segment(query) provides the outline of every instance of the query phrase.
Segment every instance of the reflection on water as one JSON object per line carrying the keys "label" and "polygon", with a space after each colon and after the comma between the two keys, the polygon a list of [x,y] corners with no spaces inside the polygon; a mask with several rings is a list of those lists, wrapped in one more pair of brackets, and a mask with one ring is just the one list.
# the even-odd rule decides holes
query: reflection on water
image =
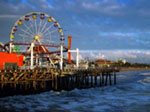
{"label": "reflection on water", "polygon": [[76,89],[68,92],[69,91],[65,91],[57,92],[51,91],[39,94],[34,95],[18,96],[14,96],[10,97],[0,98],[0,112],[29,112],[35,112],[33,111],[40,112],[150,112],[150,71],[129,71],[131,72],[125,71],[127,72],[121,72],[119,73],[117,78],[118,82],[116,86],[99,87],[95,88],[85,89],[80,90]]}

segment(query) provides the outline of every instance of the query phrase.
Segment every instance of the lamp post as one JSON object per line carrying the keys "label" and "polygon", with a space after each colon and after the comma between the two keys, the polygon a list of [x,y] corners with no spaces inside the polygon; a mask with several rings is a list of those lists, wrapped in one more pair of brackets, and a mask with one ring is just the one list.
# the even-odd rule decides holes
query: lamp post
{"label": "lamp post", "polygon": [[31,44],[30,50],[31,54],[30,63],[31,61],[30,69],[33,69],[34,59],[34,55],[33,57],[34,53],[34,49],[33,51],[34,45],[33,41]]}

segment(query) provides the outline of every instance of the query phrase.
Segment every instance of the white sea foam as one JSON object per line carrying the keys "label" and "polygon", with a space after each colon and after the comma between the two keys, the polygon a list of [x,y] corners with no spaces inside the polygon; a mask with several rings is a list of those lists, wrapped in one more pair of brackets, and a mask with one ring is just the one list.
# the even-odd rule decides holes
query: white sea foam
{"label": "white sea foam", "polygon": [[145,72],[147,73],[141,73],[141,75],[146,76],[150,76],[150,72]]}
{"label": "white sea foam", "polygon": [[145,79],[138,81],[139,82],[143,84],[149,84],[150,82],[150,77],[146,77]]}

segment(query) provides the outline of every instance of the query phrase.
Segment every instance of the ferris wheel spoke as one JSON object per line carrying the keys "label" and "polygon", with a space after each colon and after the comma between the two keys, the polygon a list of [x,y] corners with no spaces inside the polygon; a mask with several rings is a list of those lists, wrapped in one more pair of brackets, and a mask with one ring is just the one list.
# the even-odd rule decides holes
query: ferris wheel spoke
{"label": "ferris wheel spoke", "polygon": [[30,36],[22,34],[17,34],[22,37],[26,37],[26,40],[31,39],[31,38],[33,35]]}
{"label": "ferris wheel spoke", "polygon": [[34,35],[28,36],[30,35],[20,34],[16,34],[21,37],[22,37],[22,40],[20,41],[25,41],[23,42],[28,41],[32,39],[31,37]]}
{"label": "ferris wheel spoke", "polygon": [[35,27],[35,31],[37,35],[37,27],[36,18],[34,21]]}
{"label": "ferris wheel spoke", "polygon": [[31,20],[30,25],[33,32],[35,31],[34,27],[33,26],[34,22],[33,24],[33,20]]}
{"label": "ferris wheel spoke", "polygon": [[44,33],[42,34],[47,33],[48,29],[49,31],[51,27],[52,29],[52,27],[54,24],[55,23],[51,24],[48,28],[46,28],[44,32],[41,33]]}
{"label": "ferris wheel spoke", "polygon": [[[56,43],[56,41],[50,40],[46,40],[46,43],[54,43],[52,44]],[[41,39],[40,41],[45,43],[45,39]]]}
{"label": "ferris wheel spoke", "polygon": [[52,38],[57,38],[59,36],[57,35],[53,36],[50,37]]}
{"label": "ferris wheel spoke", "polygon": [[18,34],[18,36],[25,37],[30,37],[28,35],[20,34]]}
{"label": "ferris wheel spoke", "polygon": [[48,38],[48,40],[52,41],[52,37],[53,39],[58,37],[58,35],[54,35],[52,36],[51,34],[47,36]]}
{"label": "ferris wheel spoke", "polygon": [[44,34],[43,36],[46,36],[55,32],[59,30],[56,30],[58,29],[54,30],[50,32]]}
{"label": "ferris wheel spoke", "polygon": [[47,24],[47,21],[45,21],[45,22],[40,32],[40,33],[43,32],[43,31],[45,28]]}
{"label": "ferris wheel spoke", "polygon": [[19,29],[25,33],[25,34],[32,35],[32,34],[21,28]]}
{"label": "ferris wheel spoke", "polygon": [[20,42],[18,43],[22,42],[20,43],[24,42],[23,43],[25,42],[25,38],[23,37],[18,38],[15,42]]}
{"label": "ferris wheel spoke", "polygon": [[51,41],[48,42],[50,43],[56,43],[56,42],[51,40]]}
{"label": "ferris wheel spoke", "polygon": [[27,30],[25,31],[30,31],[31,34],[33,34],[33,30],[32,32],[31,27],[29,27],[24,23],[23,25],[25,26]]}
{"label": "ferris wheel spoke", "polygon": [[40,19],[38,31],[38,33],[40,33],[41,23],[42,25],[42,20]]}
{"label": "ferris wheel spoke", "polygon": [[52,38],[51,39],[52,36],[50,32],[50,42]]}

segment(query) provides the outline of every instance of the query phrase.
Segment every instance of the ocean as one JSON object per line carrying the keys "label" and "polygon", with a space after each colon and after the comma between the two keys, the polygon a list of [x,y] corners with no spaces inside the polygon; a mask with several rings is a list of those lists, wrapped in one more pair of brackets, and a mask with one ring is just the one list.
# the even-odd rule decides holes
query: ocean
{"label": "ocean", "polygon": [[150,71],[125,71],[117,73],[117,85],[109,86],[98,87],[85,89],[75,89],[71,91],[62,91],[60,92],[50,91],[38,94],[32,95],[22,95],[12,96],[1,98],[0,99],[0,112],[150,112]]}

